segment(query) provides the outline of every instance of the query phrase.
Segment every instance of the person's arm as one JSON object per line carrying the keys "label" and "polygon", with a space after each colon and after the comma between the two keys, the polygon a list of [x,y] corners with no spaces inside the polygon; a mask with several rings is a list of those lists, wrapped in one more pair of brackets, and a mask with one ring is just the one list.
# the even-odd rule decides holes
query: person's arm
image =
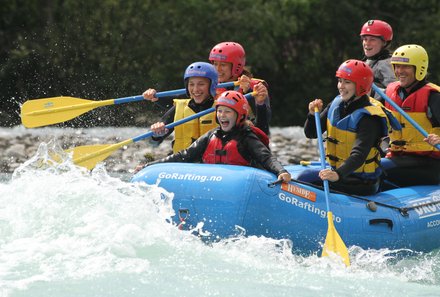
{"label": "person's arm", "polygon": [[243,156],[249,155],[251,159],[256,161],[258,163],[265,169],[277,175],[277,176],[287,171],[281,164],[272,154],[270,151],[262,142],[253,132],[250,131],[244,135],[240,142],[239,150],[242,146],[244,151],[240,152]]}
{"label": "person's arm", "polygon": [[[307,116],[306,121],[304,125],[304,133],[307,138],[311,139],[315,139],[318,137],[317,134],[314,113],[311,113],[309,109],[309,112]],[[326,131],[327,127],[327,122],[326,124],[328,111],[330,105],[329,103],[320,113],[320,120],[323,134]]]}
{"label": "person's arm", "polygon": [[255,126],[259,128],[268,135],[270,134],[270,130],[269,128],[272,112],[271,114],[271,109],[269,104],[264,104],[262,105],[256,105],[256,119]]}
{"label": "person's arm", "polygon": [[[172,123],[174,119],[175,115],[175,106],[173,106],[161,117],[161,121],[166,125]],[[175,129],[171,128],[163,135],[159,136],[152,136],[151,139],[152,142],[157,142],[157,146],[158,145],[163,142],[163,140],[169,136],[174,130]]]}
{"label": "person's arm", "polygon": [[340,179],[346,177],[352,173],[364,163],[367,158],[371,148],[378,145],[378,141],[380,137],[381,133],[382,126],[380,117],[375,116],[364,116],[359,122],[358,129],[355,142],[352,148],[350,155],[344,163],[340,167],[335,170],[338,175]]}
{"label": "person's arm", "polygon": [[196,163],[201,162],[203,154],[207,147],[209,139],[212,134],[214,130],[211,130],[203,135],[190,145],[188,148],[171,155],[159,160],[152,162],[147,165],[150,165],[160,163],[175,162]]}

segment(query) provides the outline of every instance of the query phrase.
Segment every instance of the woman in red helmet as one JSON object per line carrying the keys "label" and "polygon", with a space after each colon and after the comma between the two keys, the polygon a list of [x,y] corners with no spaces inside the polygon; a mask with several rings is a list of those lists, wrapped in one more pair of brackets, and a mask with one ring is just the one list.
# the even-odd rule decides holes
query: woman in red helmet
{"label": "woman in red helmet", "polygon": [[[245,68],[246,56],[244,48],[237,42],[227,41],[229,42],[222,42],[214,46],[210,51],[209,60],[214,66],[218,73],[219,83],[239,81],[239,87],[235,90],[245,94],[255,91],[259,94],[254,99],[251,99],[250,104],[251,108],[249,117],[255,125],[267,134],[269,134],[269,125],[271,117],[271,110],[267,87],[267,83],[263,80],[253,78],[251,73]],[[218,88],[217,93],[218,95],[227,90],[225,89]]]}
{"label": "woman in red helmet", "polygon": [[377,192],[379,188],[381,171],[379,145],[381,138],[386,136],[391,126],[397,129],[400,128],[396,120],[389,111],[384,108],[382,104],[369,96],[373,81],[373,72],[367,64],[359,60],[348,60],[341,64],[336,73],[338,80],[337,86],[340,94],[323,110],[323,102],[320,98],[309,102],[309,112],[304,129],[307,138],[317,138],[316,124],[314,118],[315,106],[321,111],[320,115],[323,131],[327,131],[326,144],[326,153],[327,161],[331,167],[323,170],[309,170],[300,175],[298,179],[319,184],[323,180],[329,180],[331,188],[351,194],[364,195],[371,195]]}
{"label": "woman in red helmet", "polygon": [[[391,60],[391,54],[389,49],[393,36],[392,27],[386,22],[379,20],[369,20],[362,26],[360,34],[364,54],[363,61],[372,68],[374,75],[374,83],[380,88],[384,90],[389,83],[396,81],[396,79],[390,62]],[[378,94],[372,93],[373,98],[383,101]]]}
{"label": "woman in red helmet", "polygon": [[[261,167],[277,175],[279,180],[286,182],[290,181],[291,177],[290,175],[273,155],[261,138],[258,132],[247,120],[249,108],[247,100],[240,92],[232,91],[224,91],[216,101],[216,117],[219,127],[215,128],[203,135],[198,139],[188,148],[160,160],[147,164],[149,165],[166,162],[193,162],[213,164],[223,164],[249,166]],[[146,165],[136,167],[136,172]]]}

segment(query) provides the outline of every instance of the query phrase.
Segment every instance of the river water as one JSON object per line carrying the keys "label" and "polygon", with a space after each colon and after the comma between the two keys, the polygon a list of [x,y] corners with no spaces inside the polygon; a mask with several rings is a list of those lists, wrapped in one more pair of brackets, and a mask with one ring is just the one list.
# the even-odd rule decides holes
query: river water
{"label": "river water", "polygon": [[49,166],[52,154],[47,153],[58,149],[41,146],[36,155],[21,165],[14,173],[1,175],[0,188],[0,297],[25,296],[183,296],[387,296],[440,296],[440,250],[398,258],[393,250],[363,250],[350,246],[351,267],[347,268],[341,264],[315,255],[304,257],[291,252],[296,243],[262,237],[234,238],[207,245],[185,231],[181,231],[166,221],[174,214],[170,204],[174,195],[159,187],[129,183],[130,176],[109,174],[101,164],[90,173],[75,166],[68,160],[56,166]]}

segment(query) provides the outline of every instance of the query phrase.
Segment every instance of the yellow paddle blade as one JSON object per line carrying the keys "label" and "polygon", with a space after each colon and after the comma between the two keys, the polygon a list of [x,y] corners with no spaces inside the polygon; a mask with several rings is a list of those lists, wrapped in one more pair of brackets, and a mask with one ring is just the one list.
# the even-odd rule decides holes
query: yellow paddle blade
{"label": "yellow paddle blade", "polygon": [[347,247],[341,238],[336,229],[333,222],[333,215],[330,210],[328,213],[328,228],[327,235],[323,249],[322,253],[322,257],[329,256],[329,253],[333,253],[340,256],[347,267],[350,266],[350,261]]}
{"label": "yellow paddle blade", "polygon": [[114,104],[114,99],[111,99],[99,101],[95,101],[71,97],[54,97],[50,98],[28,100],[21,106],[21,117],[23,125],[28,128],[32,128],[50,125],[70,120],[97,107]]}
{"label": "yellow paddle blade", "polygon": [[125,145],[132,143],[134,141],[131,139],[114,144],[105,144],[93,145],[81,146],[66,150],[67,153],[73,152],[73,161],[76,165],[84,167],[90,170],[94,168],[96,164],[104,160],[108,157],[115,151]]}

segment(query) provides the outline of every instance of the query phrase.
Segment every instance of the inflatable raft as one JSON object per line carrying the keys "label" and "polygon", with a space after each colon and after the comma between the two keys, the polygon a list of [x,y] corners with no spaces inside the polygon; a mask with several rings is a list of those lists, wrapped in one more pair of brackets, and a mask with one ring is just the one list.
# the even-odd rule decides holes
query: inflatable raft
{"label": "inflatable raft", "polygon": [[[178,163],[163,163],[147,167],[134,176],[131,181],[157,185],[174,194],[173,205],[176,214],[173,219],[178,226],[191,230],[203,222],[203,231],[198,234],[208,240],[216,240],[242,234],[268,237],[278,239],[290,239],[293,243],[293,250],[302,253],[312,253],[320,250],[327,234],[327,211],[323,189],[294,180],[287,184],[273,184],[277,177],[269,172],[249,167],[222,165]],[[410,249],[414,251],[430,251],[440,247],[440,186],[417,186],[390,190],[371,196],[353,196],[341,193],[330,192],[330,208],[333,214],[335,227],[347,246],[355,245],[365,249]],[[294,179],[302,171],[313,166],[292,165],[286,167]]]}

